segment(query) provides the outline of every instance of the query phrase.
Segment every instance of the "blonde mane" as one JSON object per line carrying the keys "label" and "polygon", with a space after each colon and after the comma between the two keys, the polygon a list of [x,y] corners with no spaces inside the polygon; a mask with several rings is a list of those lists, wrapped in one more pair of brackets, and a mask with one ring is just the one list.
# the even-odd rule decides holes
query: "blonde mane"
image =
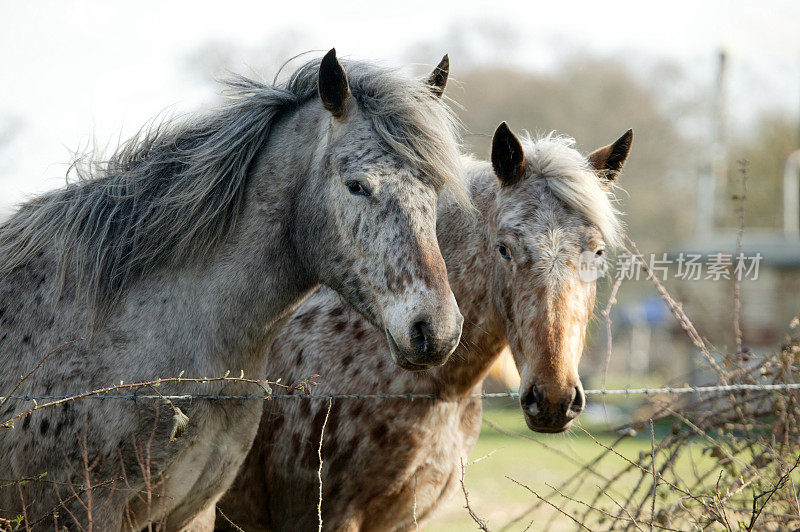
{"label": "blonde mane", "polygon": [[551,134],[534,140],[527,134],[519,138],[525,151],[526,161],[534,176],[544,179],[549,189],[554,195],[583,216],[600,230],[608,246],[615,247],[621,243],[623,224],[620,218],[620,213],[615,206],[616,199],[610,187],[604,184],[586,158],[574,148],[575,139]]}

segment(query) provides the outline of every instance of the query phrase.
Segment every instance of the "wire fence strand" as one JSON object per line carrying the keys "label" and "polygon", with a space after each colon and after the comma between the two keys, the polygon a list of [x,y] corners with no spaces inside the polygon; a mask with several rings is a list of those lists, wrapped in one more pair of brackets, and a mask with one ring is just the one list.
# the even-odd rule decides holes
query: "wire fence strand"
{"label": "wire fence strand", "polygon": [[[181,400],[270,400],[274,399],[317,400],[344,399],[403,399],[414,400],[419,399],[444,400],[437,394],[393,393],[344,393],[322,394],[287,393],[264,395],[232,395],[198,394],[164,395],[128,393],[122,394],[104,393],[82,397],[82,399],[109,400],[139,400],[156,399]],[[707,394],[752,391],[785,391],[800,390],[800,383],[791,383],[769,384],[740,384],[705,386],[605,389],[588,389],[583,391],[587,395],[616,395],[620,396],[678,394]],[[83,392],[70,395],[22,395],[0,396],[0,401],[47,401],[68,399]],[[489,392],[469,395],[468,398],[494,399],[501,398],[519,399],[519,392],[509,391],[505,392]]]}

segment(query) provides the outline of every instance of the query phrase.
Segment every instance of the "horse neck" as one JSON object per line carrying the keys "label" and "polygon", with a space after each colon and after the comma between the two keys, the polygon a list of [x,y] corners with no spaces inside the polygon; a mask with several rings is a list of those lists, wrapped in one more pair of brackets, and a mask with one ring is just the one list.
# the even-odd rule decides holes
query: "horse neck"
{"label": "horse neck", "polygon": [[440,247],[447,266],[450,284],[464,318],[463,330],[459,346],[445,365],[434,371],[441,395],[457,396],[471,392],[485,377],[492,363],[507,344],[502,323],[493,301],[492,287],[493,283],[492,274],[495,262],[493,243],[489,242],[487,230],[488,219],[496,201],[498,183],[489,163],[470,162],[468,170],[471,196],[478,213],[469,214],[452,201],[441,201],[437,224]]}
{"label": "horse neck", "polygon": [[206,290],[212,307],[218,310],[212,314],[218,321],[214,328],[226,339],[226,344],[238,347],[231,350],[232,355],[256,356],[264,352],[274,336],[301,301],[318,286],[313,277],[303,266],[305,262],[291,243],[299,192],[305,180],[313,177],[313,149],[319,143],[316,128],[296,128],[296,120],[309,120],[302,110],[277,124],[254,166],[240,224],[214,256],[201,275],[211,284],[211,291],[201,285],[200,290]]}

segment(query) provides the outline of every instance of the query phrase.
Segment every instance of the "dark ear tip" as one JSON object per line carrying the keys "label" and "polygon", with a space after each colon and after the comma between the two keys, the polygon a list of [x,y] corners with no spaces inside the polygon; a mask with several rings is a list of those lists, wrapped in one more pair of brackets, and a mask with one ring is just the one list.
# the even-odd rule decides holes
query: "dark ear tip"
{"label": "dark ear tip", "polygon": [[630,128],[623,134],[620,140],[624,142],[626,145],[630,145],[632,142],[634,136],[634,132],[632,128]]}
{"label": "dark ear tip", "polygon": [[435,95],[438,99],[442,97],[449,75],[449,58],[446,53],[441,60],[431,73],[425,82],[429,87],[433,95]]}
{"label": "dark ear tip", "polygon": [[500,133],[510,132],[510,129],[506,121],[504,121],[500,123],[496,129],[495,134],[496,135]]}
{"label": "dark ear tip", "polygon": [[321,63],[322,64],[326,64],[332,62],[337,62],[337,57],[335,48],[331,48],[323,57]]}

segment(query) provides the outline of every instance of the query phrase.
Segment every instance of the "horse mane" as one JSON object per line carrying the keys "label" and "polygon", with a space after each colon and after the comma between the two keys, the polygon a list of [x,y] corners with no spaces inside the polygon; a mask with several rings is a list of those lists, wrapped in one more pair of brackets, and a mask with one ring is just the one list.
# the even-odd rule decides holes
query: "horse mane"
{"label": "horse mane", "polygon": [[604,185],[601,179],[590,165],[586,157],[582,155],[574,148],[575,139],[551,134],[533,140],[527,134],[521,138],[527,163],[532,170],[534,176],[544,179],[548,188],[557,198],[582,215],[599,229],[608,246],[615,247],[621,244],[623,228],[619,210],[615,206],[616,200],[611,187]]}
{"label": "horse mane", "polygon": [[[241,215],[251,167],[279,118],[316,97],[319,62],[317,58],[300,67],[284,84],[268,85],[239,76],[227,82],[227,103],[212,113],[180,121],[168,120],[144,129],[120,146],[108,160],[97,160],[97,153],[84,156],[88,163],[75,163],[78,179],[68,183],[65,188],[49,192],[30,200],[0,226],[0,277],[24,266],[44,252],[54,250],[58,259],[60,281],[73,274],[77,293],[85,294],[88,306],[97,312],[112,305],[129,286],[159,267],[182,264],[208,255],[237,224]],[[343,61],[353,97],[385,146],[416,168],[435,187],[448,189],[468,206],[468,194],[461,176],[455,116],[421,81],[399,75],[397,71],[363,62]]]}

